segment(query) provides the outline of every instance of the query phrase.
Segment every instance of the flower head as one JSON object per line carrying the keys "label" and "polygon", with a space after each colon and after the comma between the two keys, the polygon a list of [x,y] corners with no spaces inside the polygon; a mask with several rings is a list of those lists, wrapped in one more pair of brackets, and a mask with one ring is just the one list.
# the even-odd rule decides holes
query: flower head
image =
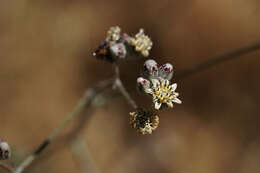
{"label": "flower head", "polygon": [[148,134],[152,134],[153,131],[158,127],[159,121],[159,117],[152,112],[153,111],[142,109],[143,108],[139,108],[134,112],[130,112],[130,125],[135,129],[141,134],[144,135]]}
{"label": "flower head", "polygon": [[159,110],[162,106],[165,107],[173,107],[173,103],[181,104],[183,102],[177,98],[179,94],[175,91],[177,87],[177,83],[171,84],[170,83],[170,79],[172,78],[173,74],[173,66],[169,63],[164,64],[162,65],[158,68],[157,62],[156,61],[152,59],[147,59],[144,64],[144,68],[143,77],[139,77],[137,80],[138,88],[145,93],[151,95],[153,98],[154,105],[155,109]]}
{"label": "flower head", "polygon": [[147,93],[152,95],[154,104],[155,105],[155,109],[159,110],[160,109],[162,105],[167,105],[167,106],[172,108],[173,107],[173,103],[176,103],[181,104],[182,102],[177,97],[180,95],[176,92],[175,91],[178,85],[175,83],[170,85],[170,83],[167,79],[163,79],[162,78],[158,79],[152,79],[152,85],[150,89],[145,91],[147,92]]}
{"label": "flower head", "polygon": [[152,42],[150,38],[146,35],[145,36],[144,31],[145,30],[141,29],[140,28],[139,33],[136,34],[135,37],[130,40],[130,44],[136,48],[134,49],[138,52],[139,52],[145,57],[149,56],[149,51],[151,50],[152,46]]}
{"label": "flower head", "polygon": [[113,26],[115,27],[110,27],[110,28],[107,32],[107,34],[106,41],[110,41],[115,42],[119,40],[121,36],[120,35],[121,30],[119,26]]}

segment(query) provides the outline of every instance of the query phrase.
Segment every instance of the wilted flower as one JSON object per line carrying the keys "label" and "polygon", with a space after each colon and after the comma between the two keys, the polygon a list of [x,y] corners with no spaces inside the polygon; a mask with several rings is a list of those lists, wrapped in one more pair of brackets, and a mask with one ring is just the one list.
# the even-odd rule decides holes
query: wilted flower
{"label": "wilted flower", "polygon": [[140,32],[135,35],[135,38],[132,38],[130,42],[131,45],[134,46],[136,51],[139,52],[145,57],[149,56],[149,51],[151,50],[152,46],[152,42],[150,38],[146,35],[145,36],[144,31],[145,30],[141,29],[138,31]]}
{"label": "wilted flower", "polygon": [[107,32],[107,34],[106,41],[110,41],[115,42],[119,40],[120,38],[120,34],[121,30],[120,27],[116,26],[112,27],[110,27],[110,28]]}
{"label": "wilted flower", "polygon": [[153,112],[149,110],[141,109],[143,108],[139,108],[134,112],[130,112],[130,125],[138,132],[143,135],[150,134],[158,127],[159,121],[159,117]]}
{"label": "wilted flower", "polygon": [[5,160],[9,158],[10,158],[11,154],[11,150],[8,143],[4,141],[0,140],[0,160]]}

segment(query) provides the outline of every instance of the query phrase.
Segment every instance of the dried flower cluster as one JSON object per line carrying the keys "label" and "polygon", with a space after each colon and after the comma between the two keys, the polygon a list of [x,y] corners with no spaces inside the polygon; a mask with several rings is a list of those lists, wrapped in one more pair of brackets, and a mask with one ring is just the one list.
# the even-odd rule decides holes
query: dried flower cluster
{"label": "dried flower cluster", "polygon": [[101,43],[97,50],[93,52],[93,56],[100,58],[112,63],[120,59],[124,59],[128,56],[138,56],[140,55],[145,57],[149,56],[149,51],[151,50],[152,46],[152,42],[150,38],[146,35],[145,34],[143,29],[140,29],[139,33],[138,33],[133,37],[129,36],[128,34],[124,33],[121,35],[121,29],[117,26],[113,26],[115,27],[111,27],[107,32],[106,40],[102,43]]}
{"label": "dried flower cluster", "polygon": [[[159,121],[158,111],[159,111],[165,108],[172,108],[174,105],[174,103],[180,104],[182,103],[180,99],[178,99],[179,94],[176,92],[177,84],[169,82],[173,76],[173,68],[172,64],[168,63],[158,66],[156,61],[152,59],[147,59],[144,64],[144,69],[141,77],[137,78],[137,85],[139,90],[143,93],[151,97],[153,102],[152,108],[147,109],[141,108],[137,108],[134,112],[130,112],[130,125],[138,132],[143,135],[150,134],[158,127]],[[107,31],[107,35],[105,40],[93,54],[95,56],[102,59],[113,63],[121,59],[125,59],[129,56],[139,56],[148,57],[153,44],[150,38],[145,34],[143,29],[140,29],[138,33],[133,37],[132,37],[125,33],[121,34],[121,29],[117,26],[111,28]]]}

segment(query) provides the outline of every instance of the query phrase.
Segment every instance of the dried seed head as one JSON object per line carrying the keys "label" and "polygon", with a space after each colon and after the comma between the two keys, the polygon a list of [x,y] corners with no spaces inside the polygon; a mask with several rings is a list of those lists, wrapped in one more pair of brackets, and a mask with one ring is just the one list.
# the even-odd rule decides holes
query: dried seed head
{"label": "dried seed head", "polygon": [[149,59],[145,61],[144,66],[144,71],[145,75],[149,77],[152,76],[157,76],[158,74],[158,68],[157,63],[156,61],[152,59]]}
{"label": "dried seed head", "polygon": [[120,38],[120,34],[121,30],[120,27],[116,26],[112,27],[110,27],[110,28],[107,32],[107,34],[106,41],[110,41],[115,42],[119,40]]}
{"label": "dried seed head", "polygon": [[5,160],[9,158],[10,158],[11,154],[11,150],[8,143],[4,141],[1,141],[0,139],[0,160]]}
{"label": "dried seed head", "polygon": [[168,63],[165,64],[159,67],[159,73],[158,75],[162,78],[169,80],[171,80],[171,79],[173,75],[173,68],[172,64]]}
{"label": "dried seed head", "polygon": [[122,59],[126,57],[127,53],[125,45],[122,43],[117,43],[113,44],[110,48],[110,50],[114,57],[115,56],[114,60],[115,59],[118,57],[118,58],[122,58]]}
{"label": "dried seed head", "polygon": [[135,38],[133,38],[130,40],[130,44],[135,47],[135,51],[139,52],[145,57],[149,56],[149,51],[151,50],[152,46],[152,42],[150,38],[146,35],[145,36],[144,31],[145,30],[141,29],[140,28],[139,33],[138,32],[135,36]]}
{"label": "dried seed head", "polygon": [[159,121],[159,117],[151,111],[150,110],[146,110],[142,108],[138,108],[135,112],[130,112],[130,125],[139,133],[143,135],[150,134],[158,127]]}

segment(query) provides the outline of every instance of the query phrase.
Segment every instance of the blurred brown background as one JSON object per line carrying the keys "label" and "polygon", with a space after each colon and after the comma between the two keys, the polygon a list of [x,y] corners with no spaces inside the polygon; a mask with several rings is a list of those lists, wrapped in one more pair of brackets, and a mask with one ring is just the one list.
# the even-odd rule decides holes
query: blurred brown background
{"label": "blurred brown background", "polygon": [[[146,0],[118,1],[92,0],[1,0],[0,5],[0,116],[0,137],[8,141],[13,149],[13,161],[15,165],[33,151],[71,111],[86,88],[92,86],[98,81],[113,75],[111,65],[92,58],[91,53],[104,38],[107,30],[110,26],[119,25],[123,31],[135,34],[141,26],[151,36],[154,43],[150,58],[155,58],[159,63],[172,62],[177,73],[215,56],[260,40],[260,2],[256,0],[162,0],[158,1]],[[260,50],[194,75],[178,82],[178,87],[183,103],[172,110],[161,112],[159,128],[151,136],[138,136],[128,124],[128,112],[132,110],[123,98],[118,97],[110,101],[106,106],[95,111],[79,135],[88,145],[93,161],[100,172],[111,173],[137,173],[141,172],[168,173],[258,173],[260,169],[259,105],[260,101],[259,60]],[[59,139],[32,165],[26,172],[82,172],[82,165],[72,152],[66,140]],[[141,106],[147,104],[146,98],[134,92],[136,80],[144,59],[122,63],[122,77],[128,89]],[[71,125],[63,135],[65,136],[73,129]]]}

